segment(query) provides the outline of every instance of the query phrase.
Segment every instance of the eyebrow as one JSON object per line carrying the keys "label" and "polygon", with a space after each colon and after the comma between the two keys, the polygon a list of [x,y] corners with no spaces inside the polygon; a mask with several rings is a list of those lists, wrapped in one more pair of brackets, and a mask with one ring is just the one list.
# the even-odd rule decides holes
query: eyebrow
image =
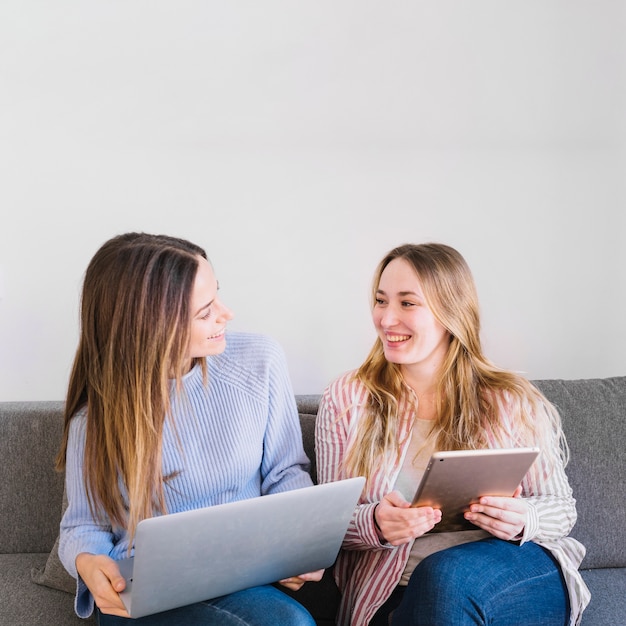
{"label": "eyebrow", "polygon": [[[208,308],[214,303],[215,299],[215,298],[209,302],[198,309],[194,315],[195,316],[199,315],[200,313]],[[219,284],[219,280],[216,280],[216,285],[217,285],[216,289],[218,292],[220,287]]]}
{"label": "eyebrow", "polygon": [[[397,295],[403,297],[412,295],[421,298],[422,296],[416,292],[410,291],[402,291],[397,294]],[[378,294],[387,295],[385,291],[380,289],[377,289],[376,293]]]}
{"label": "eyebrow", "polygon": [[211,300],[210,302],[204,305],[199,309],[198,309],[194,315],[196,316],[198,315],[205,310],[209,308],[210,308],[214,301],[215,300]]}

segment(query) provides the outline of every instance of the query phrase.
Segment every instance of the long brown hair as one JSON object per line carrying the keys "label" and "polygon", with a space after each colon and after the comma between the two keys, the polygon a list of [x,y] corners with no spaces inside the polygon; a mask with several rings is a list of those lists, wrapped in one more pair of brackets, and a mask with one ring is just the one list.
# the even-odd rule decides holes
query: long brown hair
{"label": "long brown hair", "polygon": [[[382,273],[390,262],[399,258],[408,262],[416,273],[428,306],[437,320],[450,334],[449,348],[438,375],[436,401],[437,418],[433,424],[436,448],[442,450],[464,449],[487,447],[489,435],[498,442],[517,445],[539,445],[550,454],[557,450],[567,460],[567,450],[557,411],[535,386],[519,374],[497,367],[483,353],[480,338],[480,320],[478,298],[472,274],[463,256],[452,247],[437,243],[400,245],[392,250],[379,262],[372,284],[372,308]],[[414,398],[404,381],[400,366],[386,361],[382,343],[378,337],[369,354],[354,376],[368,388],[368,399],[363,422],[346,456],[345,465],[350,473],[369,477],[380,462],[392,462],[400,454],[399,426],[408,413],[399,408],[414,406]],[[515,432],[509,432],[501,418],[504,411],[514,415]]]}
{"label": "long brown hair", "polygon": [[188,361],[187,355],[190,319],[189,301],[198,265],[198,256],[207,257],[203,249],[183,239],[143,233],[128,233],[110,239],[95,254],[86,270],[81,300],[80,338],[69,382],[64,415],[64,433],[56,464],[58,470],[65,469],[70,422],[77,411],[86,405],[87,409],[84,478],[89,503],[93,516],[108,520],[115,526],[128,528],[131,538],[139,521],[165,509],[161,459],[163,426],[168,413],[172,378],[179,380]]}

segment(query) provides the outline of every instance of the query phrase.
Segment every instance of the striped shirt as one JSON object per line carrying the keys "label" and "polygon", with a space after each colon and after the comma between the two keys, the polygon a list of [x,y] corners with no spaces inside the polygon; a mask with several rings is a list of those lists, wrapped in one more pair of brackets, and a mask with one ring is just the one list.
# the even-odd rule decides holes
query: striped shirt
{"label": "striped shirt", "polygon": [[[182,392],[172,398],[172,418],[176,425],[176,434],[166,420],[163,437],[163,475],[177,474],[165,487],[166,508],[170,513],[199,508],[312,485],[309,473],[309,461],[304,452],[296,405],[282,349],[269,337],[240,333],[228,333],[225,352],[207,358],[208,380],[204,385],[201,368],[197,365],[182,380]],[[75,560],[79,553],[105,554],[117,560],[126,556],[129,540],[126,532],[95,521],[90,514],[82,474],[86,425],[86,410],[81,408],[71,423],[67,454],[66,483],[68,506],[61,522],[59,556],[65,568],[77,579]],[[93,610],[93,597],[79,578],[75,603],[76,614],[86,618]]]}
{"label": "striped shirt", "polygon": [[[410,441],[410,430],[414,411],[407,399],[402,399],[398,411],[409,418],[401,421],[399,429],[400,460],[385,467],[381,464],[374,471],[353,515],[335,566],[335,578],[342,595],[337,623],[341,626],[366,626],[400,581],[411,550],[412,542],[399,546],[381,545],[373,521],[373,509],[394,486]],[[571,609],[571,626],[580,623],[582,612],[589,601],[590,594],[578,570],[585,553],[584,547],[573,538],[567,536],[576,521],[575,502],[562,463],[554,458],[556,468],[550,473],[545,467],[543,453],[537,462],[538,472],[529,472],[522,483],[522,496],[528,501],[528,517],[521,543],[532,541],[546,548],[560,564],[568,590]],[[330,384],[322,395],[316,425],[316,456],[319,482],[329,482],[349,477],[341,467],[347,448],[352,444],[367,401],[367,390],[362,383],[354,380],[354,372],[348,372]],[[513,421],[505,410],[506,402],[499,401],[507,432],[515,432]]]}

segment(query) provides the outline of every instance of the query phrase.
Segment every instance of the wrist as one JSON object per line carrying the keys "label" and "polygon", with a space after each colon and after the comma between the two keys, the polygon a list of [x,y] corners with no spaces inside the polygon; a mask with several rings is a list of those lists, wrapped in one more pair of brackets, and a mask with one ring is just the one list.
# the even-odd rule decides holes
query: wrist
{"label": "wrist", "polygon": [[379,505],[377,502],[373,509],[373,522],[378,536],[382,543],[386,543],[386,540],[380,527],[376,517],[376,512]]}

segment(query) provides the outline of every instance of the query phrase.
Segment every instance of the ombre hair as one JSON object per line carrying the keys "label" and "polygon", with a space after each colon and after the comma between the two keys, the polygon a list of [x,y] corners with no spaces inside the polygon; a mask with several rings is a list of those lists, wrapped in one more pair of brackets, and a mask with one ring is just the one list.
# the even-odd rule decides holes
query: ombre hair
{"label": "ombre hair", "polygon": [[[436,418],[433,423],[432,435],[438,450],[474,449],[487,447],[490,440],[502,445],[538,445],[544,450],[549,461],[550,454],[558,454],[567,462],[567,448],[557,411],[539,390],[521,375],[498,367],[484,356],[480,339],[480,318],[477,292],[472,274],[463,256],[452,247],[439,243],[404,244],[391,250],[380,262],[373,277],[371,306],[374,307],[382,273],[392,260],[403,259],[413,268],[422,288],[426,303],[439,323],[448,331],[450,338],[446,356],[438,373],[436,395]],[[370,477],[375,468],[383,464],[398,462],[400,452],[399,427],[406,414],[400,414],[399,406],[416,408],[414,395],[404,382],[400,365],[386,361],[382,341],[377,338],[366,359],[354,375],[368,389],[368,399],[356,438],[347,453],[344,464],[349,474]],[[512,416],[513,420],[503,420],[503,413]],[[515,422],[514,433],[507,425]]]}
{"label": "ombre hair", "polygon": [[[65,469],[70,422],[78,410],[86,406],[87,415],[84,466],[84,479],[91,512],[95,518],[109,520],[113,527],[127,528],[132,538],[140,520],[165,511],[164,482],[168,479],[162,475],[162,438],[164,423],[169,412],[173,378],[178,382],[189,366],[188,348],[191,322],[190,300],[200,257],[207,258],[204,250],[188,241],[173,237],[140,233],[128,233],[109,239],[94,255],[85,272],[81,301],[80,337],[69,381],[64,417],[64,433],[56,464],[59,470]],[[200,362],[206,376],[205,361],[197,359],[193,363]]]}

